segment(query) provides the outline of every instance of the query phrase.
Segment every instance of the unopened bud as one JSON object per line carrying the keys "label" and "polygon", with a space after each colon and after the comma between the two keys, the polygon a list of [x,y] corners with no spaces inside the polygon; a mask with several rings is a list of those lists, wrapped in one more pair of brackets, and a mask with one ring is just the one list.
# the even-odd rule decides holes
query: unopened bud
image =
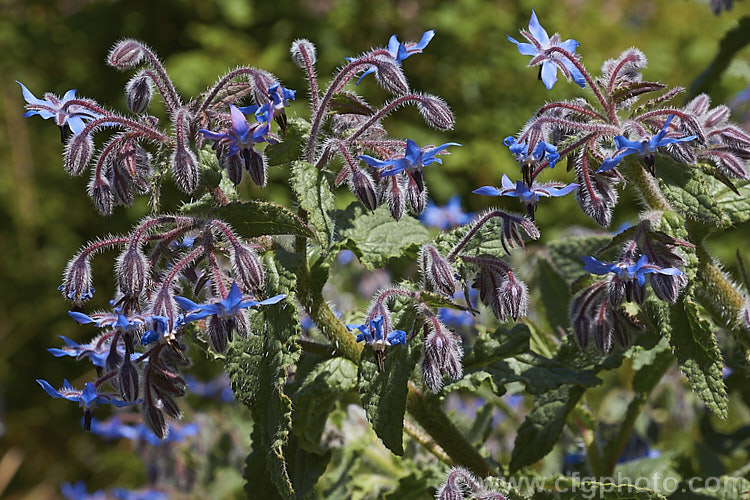
{"label": "unopened bud", "polygon": [[103,215],[108,216],[112,215],[113,207],[114,197],[110,183],[106,178],[99,176],[95,173],[88,187],[88,194],[98,212]]}
{"label": "unopened bud", "polygon": [[152,404],[144,402],[142,408],[142,412],[146,426],[160,439],[164,439],[167,432],[167,426],[162,411]]}
{"label": "unopened bud", "polygon": [[313,67],[316,63],[316,48],[311,42],[305,39],[298,39],[293,42],[290,49],[291,56],[296,65],[302,68],[306,68],[308,62]]}
{"label": "unopened bud", "polygon": [[599,174],[589,171],[587,175],[583,173],[583,169],[580,154],[576,164],[576,181],[579,185],[579,188],[575,190],[575,195],[580,207],[588,215],[598,224],[603,227],[608,227],[611,222],[613,208],[617,203],[618,195],[609,176],[614,175],[607,172]]}
{"label": "unopened bud", "polygon": [[180,190],[188,194],[193,192],[197,186],[199,181],[199,166],[198,161],[194,153],[186,146],[178,142],[178,144],[172,156],[172,170],[175,181]]}
{"label": "unopened bud", "polygon": [[488,306],[489,306],[496,318],[501,322],[505,322],[507,318],[507,308],[503,306],[500,296],[498,292],[500,286],[504,281],[504,273],[492,268],[482,266],[474,282],[473,286],[479,290],[480,294],[480,300]]}
{"label": "unopened bud", "polygon": [[429,95],[424,95],[418,102],[417,107],[424,120],[430,126],[442,130],[452,130],[455,123],[454,115],[445,101],[437,96]]}
{"label": "unopened bud", "polygon": [[602,353],[607,354],[612,350],[612,326],[609,320],[609,314],[605,314],[599,317],[598,317],[594,324],[593,334],[595,343],[597,347]]}
{"label": "unopened bud", "polygon": [[118,378],[118,383],[122,397],[126,401],[134,401],[138,399],[139,389],[139,376],[138,371],[129,359],[126,357],[120,368]]}
{"label": "unopened bud", "polygon": [[455,271],[445,258],[444,259],[432,245],[426,244],[421,248],[420,259],[421,270],[427,282],[435,289],[447,296],[451,296],[455,293],[456,285],[454,277]]}
{"label": "unopened bud", "polygon": [[123,361],[123,356],[118,349],[118,346],[120,337],[116,336],[114,341],[110,344],[109,352],[105,361],[105,371],[108,373],[118,371]]}
{"label": "unopened bud", "polygon": [[117,279],[121,292],[128,297],[133,298],[139,297],[143,292],[146,286],[149,276],[150,268],[147,258],[137,246],[130,246],[118,257],[117,268]]}
{"label": "unopened bud", "polygon": [[278,81],[274,75],[264,70],[256,70],[251,74],[250,78],[252,85],[253,97],[256,103],[261,105],[269,101],[269,88],[278,83]]}
{"label": "unopened bud", "polygon": [[73,136],[66,144],[64,156],[64,168],[67,173],[72,176],[78,176],[84,171],[91,159],[95,148],[93,138],[88,134],[78,134]]}
{"label": "unopened bud", "polygon": [[684,275],[665,275],[658,273],[652,273],[650,276],[650,281],[651,287],[654,292],[661,300],[669,302],[673,304],[676,303],[681,291],[687,283],[687,280]]}
{"label": "unopened bud", "polygon": [[750,300],[746,301],[744,306],[740,313],[740,322],[741,326],[750,331]]}
{"label": "unopened bud", "polygon": [[240,282],[243,288],[250,290],[261,290],[264,280],[264,272],[259,258],[255,251],[249,247],[244,245],[236,245],[232,247],[231,261],[234,273]]}
{"label": "unopened bud", "polygon": [[266,159],[264,155],[251,148],[242,150],[241,153],[243,155],[245,167],[248,171],[253,182],[259,187],[264,188],[267,182],[267,176]]}
{"label": "unopened bud", "polygon": [[408,84],[406,78],[400,65],[396,63],[394,59],[389,57],[377,57],[377,62],[374,64],[376,68],[375,77],[377,82],[387,91],[395,95],[405,95],[409,90]]}
{"label": "unopened bud", "polygon": [[107,57],[107,64],[121,70],[127,69],[138,65],[144,56],[144,47],[140,42],[130,39],[125,39],[116,43],[110,51]]}
{"label": "unopened bud", "polygon": [[155,392],[158,398],[158,404],[164,413],[173,418],[178,419],[181,417],[181,412],[174,398],[168,394],[156,388]]}
{"label": "unopened bud", "polygon": [[590,339],[596,336],[596,324],[599,319],[607,290],[607,284],[603,281],[599,281],[580,292],[571,300],[569,311],[570,322],[573,328],[578,343],[581,348],[585,348],[588,344]]}
{"label": "unopened bud", "polygon": [[244,162],[239,153],[231,155],[223,155],[221,158],[221,164],[228,176],[231,182],[236,186],[241,182]]}
{"label": "unopened bud", "polygon": [[126,95],[126,102],[128,107],[133,113],[140,114],[146,111],[151,101],[153,93],[151,78],[144,72],[140,72],[132,78],[126,85],[125,91]]}
{"label": "unopened bud", "polygon": [[459,467],[453,467],[449,473],[444,484],[439,488],[436,494],[436,500],[464,500],[464,490],[463,485],[472,498],[481,498],[484,500],[487,493],[492,493],[484,491],[481,482],[472,474],[466,469]]}
{"label": "unopened bud", "polygon": [[524,282],[517,280],[512,272],[508,272],[506,280],[499,287],[498,292],[503,309],[515,320],[520,316],[525,316],[528,309],[528,292],[527,287]]}
{"label": "unopened bud", "polygon": [[225,352],[232,335],[232,326],[229,320],[222,319],[212,314],[207,321],[207,331],[209,344],[216,352],[221,353]]}
{"label": "unopened bud", "polygon": [[398,176],[392,176],[383,178],[382,178],[379,184],[380,199],[388,202],[391,214],[394,219],[398,220],[403,216],[405,208],[405,197],[398,180]]}
{"label": "unopened bud", "polygon": [[378,207],[375,185],[370,175],[356,167],[351,167],[350,188],[358,200],[364,205],[367,210],[373,211]]}
{"label": "unopened bud", "polygon": [[433,393],[439,392],[443,384],[443,375],[447,374],[454,380],[460,379],[463,373],[461,361],[463,354],[460,338],[456,337],[442,323],[432,324],[432,330],[424,341],[424,358],[422,364],[423,377],[426,385]]}
{"label": "unopened bud", "polygon": [[94,290],[92,286],[92,272],[90,263],[89,254],[85,254],[79,253],[69,261],[63,274],[63,282],[58,289],[60,290],[65,298],[74,304],[81,305],[93,296]]}
{"label": "unopened bud", "polygon": [[426,190],[424,187],[422,173],[418,171],[414,171],[407,176],[405,193],[407,203],[411,211],[415,215],[419,215],[424,209],[426,205]]}

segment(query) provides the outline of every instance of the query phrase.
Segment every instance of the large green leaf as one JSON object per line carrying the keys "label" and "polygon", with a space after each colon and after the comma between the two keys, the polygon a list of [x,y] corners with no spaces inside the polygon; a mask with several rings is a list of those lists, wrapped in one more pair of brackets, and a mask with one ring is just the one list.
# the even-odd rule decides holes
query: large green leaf
{"label": "large green leaf", "polygon": [[371,270],[385,267],[389,259],[406,255],[416,256],[417,250],[421,245],[429,240],[429,233],[425,227],[420,224],[418,220],[406,215],[397,221],[393,219],[387,207],[381,206],[373,212],[367,212],[359,202],[354,202],[342,211],[336,213],[337,236],[341,248],[346,248],[354,252],[365,267]]}
{"label": "large green leaf", "polygon": [[502,327],[498,328],[493,334],[482,333],[477,337],[472,347],[468,351],[463,359],[463,366],[466,371],[470,371],[475,370],[511,356],[529,351],[529,343],[531,334],[528,327],[524,324],[518,324],[509,330]]}
{"label": "large green leaf", "polygon": [[539,289],[541,294],[541,305],[544,309],[546,313],[544,316],[552,329],[562,328],[565,329],[570,325],[569,314],[569,304],[571,296],[570,289],[570,283],[566,283],[558,273],[554,271],[552,267],[544,257],[539,256],[537,260],[538,280]]}
{"label": "large green leaf", "polygon": [[722,376],[723,362],[714,334],[708,321],[700,317],[699,309],[691,294],[686,294],[684,300],[671,308],[671,319],[672,329],[670,342],[673,348],[681,369],[686,376],[692,388],[704,402],[708,408],[721,418],[726,419],[728,414],[726,390]]}
{"label": "large green leaf", "polygon": [[656,165],[656,170],[659,187],[672,208],[688,219],[700,222],[709,226],[722,227],[729,224],[729,219],[718,204],[711,189],[710,177],[705,175],[699,168],[679,163],[665,156],[659,156]]}
{"label": "large green leaf", "polygon": [[709,188],[721,210],[733,225],[744,223],[750,220],[750,181],[732,181],[739,194],[736,193],[727,186],[714,179],[710,178],[708,180]]}
{"label": "large green leaf", "polygon": [[317,170],[310,162],[297,161],[292,164],[291,185],[297,196],[300,207],[305,211],[310,222],[314,227],[318,237],[324,249],[330,248],[334,237],[334,224],[333,217],[335,209],[335,196],[332,190],[331,173]]}
{"label": "large green leaf", "polygon": [[266,271],[265,293],[269,296],[284,292],[289,295],[285,300],[277,304],[254,311],[250,320],[251,334],[245,339],[237,339],[231,343],[226,356],[226,369],[230,377],[236,399],[250,408],[254,424],[252,456],[248,458],[246,476],[248,493],[264,495],[255,486],[256,475],[264,462],[266,471],[276,487],[277,491],[283,498],[294,498],[293,484],[288,474],[284,451],[292,425],[291,401],[284,391],[288,369],[295,364],[299,356],[299,350],[295,341],[300,333],[298,313],[293,301],[294,274],[277,266],[272,252],[267,252],[263,258]]}
{"label": "large green leaf", "polygon": [[239,235],[247,238],[268,235],[277,235],[284,234],[314,238],[316,233],[295,214],[284,207],[271,202],[252,200],[253,201],[235,202],[213,209],[209,215],[218,218],[230,224]]}

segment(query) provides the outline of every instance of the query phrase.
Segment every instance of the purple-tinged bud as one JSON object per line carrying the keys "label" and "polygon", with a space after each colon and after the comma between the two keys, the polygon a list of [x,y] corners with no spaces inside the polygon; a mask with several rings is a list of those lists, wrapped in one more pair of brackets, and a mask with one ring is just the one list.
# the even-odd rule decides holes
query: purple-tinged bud
{"label": "purple-tinged bud", "polygon": [[400,185],[399,186],[398,176],[389,176],[391,177],[382,178],[378,186],[380,194],[380,200],[388,202],[391,214],[394,219],[398,220],[403,216],[405,208],[405,199],[404,192]]}
{"label": "purple-tinged bud", "polygon": [[107,64],[120,70],[131,68],[139,64],[144,56],[144,47],[140,42],[130,39],[125,39],[116,43],[110,51],[107,57]]}
{"label": "purple-tinged bud", "polygon": [[249,173],[252,180],[258,187],[263,188],[267,182],[267,176],[266,159],[264,155],[252,149],[246,149],[241,151],[244,159],[244,164],[246,169]]}
{"label": "purple-tinged bud", "polygon": [[396,63],[394,59],[390,57],[377,57],[377,62],[373,65],[376,67],[375,78],[379,85],[389,92],[395,95],[405,95],[409,90],[408,84],[406,78],[400,65]]}
{"label": "purple-tinged bud", "polygon": [[114,196],[110,182],[104,177],[96,176],[96,172],[88,186],[88,194],[92,201],[97,211],[101,214],[107,216],[111,216],[113,210]]}
{"label": "purple-tinged bud", "polygon": [[[608,314],[605,314],[594,322],[593,332],[595,344],[602,353],[607,354],[612,350],[612,326],[609,321]],[[606,311],[606,303],[601,306]]]}
{"label": "purple-tinged bud", "polygon": [[447,296],[453,296],[456,290],[455,275],[455,271],[448,261],[430,244],[426,244],[422,246],[420,253],[420,261],[421,271],[427,283],[434,289]]}
{"label": "purple-tinged bud", "polygon": [[142,406],[142,412],[145,424],[160,440],[165,438],[167,431],[167,426],[162,411],[155,406],[144,402]]}
{"label": "purple-tinged bud", "polygon": [[150,273],[150,268],[148,260],[138,246],[130,245],[118,258],[116,270],[116,274],[120,290],[123,294],[130,298],[136,298],[140,296],[147,285]]}
{"label": "purple-tinged bud", "polygon": [[513,272],[508,272],[506,280],[502,283],[497,291],[500,298],[500,302],[503,309],[515,320],[519,317],[526,316],[528,308],[528,291],[525,283],[515,278]]}
{"label": "purple-tinged bud", "polygon": [[417,103],[418,110],[427,124],[432,127],[442,130],[452,130],[454,126],[455,122],[454,116],[450,108],[444,100],[436,96],[427,94],[423,96]]}
{"label": "purple-tinged bud", "polygon": [[124,357],[120,352],[118,348],[120,340],[119,334],[116,334],[111,342],[109,352],[105,361],[105,371],[109,373],[118,371],[123,361]]}
{"label": "purple-tinged bud", "polygon": [[406,187],[406,200],[410,209],[413,214],[418,215],[422,213],[426,205],[426,199],[427,193],[423,181],[422,172],[416,171],[411,173],[407,174]]}
{"label": "purple-tinged bud", "polygon": [[78,176],[83,172],[91,160],[95,146],[92,137],[88,134],[78,134],[72,136],[66,144],[64,155],[64,168],[67,173],[72,176]]}
{"label": "purple-tinged bud", "polygon": [[472,474],[467,470],[460,467],[453,467],[450,471],[444,483],[438,490],[435,495],[436,500],[464,500],[464,489],[467,489],[472,498],[484,498],[484,496],[477,496],[484,494],[482,483]]}
{"label": "purple-tinged bud", "polygon": [[244,289],[249,290],[257,291],[262,288],[264,281],[264,272],[259,258],[255,251],[246,245],[233,245],[231,257],[231,261],[234,274]]}
{"label": "purple-tinged bud", "polygon": [[311,42],[305,39],[297,39],[292,44],[290,49],[291,57],[295,64],[301,68],[306,68],[305,58],[313,67],[316,63],[316,48]]}
{"label": "purple-tinged bud", "polygon": [[685,108],[687,112],[697,115],[702,115],[708,111],[710,107],[710,98],[707,94],[703,93],[694,98],[687,104]]}
{"label": "purple-tinged bud", "polygon": [[232,326],[229,321],[219,318],[215,315],[213,315],[208,318],[207,325],[207,333],[209,343],[213,350],[219,353],[225,352],[232,335]]}
{"label": "purple-tinged bud", "polygon": [[719,105],[710,110],[703,118],[704,120],[704,126],[707,128],[712,128],[728,120],[730,114],[730,110],[728,106],[724,105]]}
{"label": "purple-tinged bud", "polygon": [[198,161],[194,153],[186,146],[179,141],[171,158],[172,166],[172,170],[175,181],[180,190],[188,194],[192,193],[198,185],[200,172]]}
{"label": "purple-tinged bud", "polygon": [[58,288],[66,299],[76,305],[82,305],[93,296],[94,290],[92,286],[92,273],[90,261],[90,254],[85,254],[79,253],[69,261],[63,274],[63,281],[59,288]]}
{"label": "purple-tinged bud", "polygon": [[165,413],[169,416],[178,420],[181,416],[181,412],[174,398],[168,394],[156,387],[154,387],[154,391],[158,399],[157,404],[161,409]]}
{"label": "purple-tinged bud", "polygon": [[501,285],[505,280],[506,273],[497,268],[488,266],[481,266],[478,274],[474,282],[473,287],[478,289],[480,293],[480,300],[490,308],[497,319],[502,322],[505,322],[507,318],[507,310],[503,305],[498,291]]}
{"label": "purple-tinged bud", "polygon": [[378,199],[376,194],[375,185],[370,175],[358,168],[351,168],[351,175],[349,179],[349,187],[357,199],[364,205],[367,210],[374,211],[378,205]]}
{"label": "purple-tinged bud", "polygon": [[607,285],[605,281],[599,281],[588,287],[572,298],[570,303],[569,316],[578,344],[582,349],[587,346],[591,338],[596,336],[597,322],[600,318],[601,311],[601,307],[604,302],[607,291]]}
{"label": "purple-tinged bud", "polygon": [[127,106],[133,113],[140,114],[146,111],[151,101],[153,94],[153,90],[151,78],[144,72],[139,72],[127,83],[125,89]]}
{"label": "purple-tinged bud", "polygon": [[676,303],[682,290],[688,282],[684,274],[680,275],[665,275],[658,273],[653,273],[649,276],[651,287],[652,289],[659,299],[674,304]]}
{"label": "purple-tinged bud", "polygon": [[243,171],[244,162],[239,153],[232,155],[225,155],[221,156],[221,164],[228,176],[231,182],[236,186],[241,182]]}
{"label": "purple-tinged bud", "polygon": [[580,186],[575,191],[575,195],[581,209],[588,215],[593,218],[596,223],[603,227],[608,227],[611,222],[613,208],[617,204],[618,196],[617,192],[613,187],[615,173],[611,170],[600,174],[588,170],[588,158],[584,163],[582,153],[577,156],[576,163],[576,181]]}
{"label": "purple-tinged bud", "polygon": [[443,385],[443,375],[447,374],[454,380],[460,379],[463,373],[461,361],[463,354],[460,338],[454,335],[441,323],[435,321],[430,325],[431,329],[424,342],[424,357],[422,363],[422,368],[425,384],[434,393],[438,393]]}
{"label": "purple-tinged bud", "polygon": [[626,283],[633,280],[621,280],[617,275],[610,275],[607,280],[607,287],[609,302],[614,306],[618,306],[625,299],[626,291]]}
{"label": "purple-tinged bud", "polygon": [[382,323],[381,328],[382,330],[383,338],[387,338],[389,334],[393,331],[392,319],[389,311],[384,302],[380,300],[376,300],[373,304],[365,320],[365,324],[373,324],[371,323],[375,318],[382,317]]}
{"label": "purple-tinged bud", "polygon": [[750,331],[750,300],[747,300],[744,306],[740,312],[740,325],[747,330]]}
{"label": "purple-tinged bud", "polygon": [[120,368],[118,378],[118,383],[123,400],[131,402],[138,400],[139,390],[139,376],[138,371],[129,358],[126,357]]}

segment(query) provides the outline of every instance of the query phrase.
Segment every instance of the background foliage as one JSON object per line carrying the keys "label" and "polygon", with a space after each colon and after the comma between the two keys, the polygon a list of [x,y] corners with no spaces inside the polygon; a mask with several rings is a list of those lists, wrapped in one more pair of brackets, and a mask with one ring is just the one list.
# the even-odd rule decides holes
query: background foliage
{"label": "background foliage", "polygon": [[[99,217],[84,195],[87,178],[69,179],[61,167],[59,132],[39,119],[22,119],[23,98],[14,80],[22,81],[38,95],[48,90],[60,95],[71,87],[100,102],[123,104],[122,88],[128,77],[104,66],[103,60],[112,42],[126,36],[146,41],[161,56],[180,91],[195,96],[228,67],[244,63],[273,71],[288,88],[305,89],[302,74],[288,58],[288,47],[295,38],[308,38],[318,46],[318,67],[323,77],[347,57],[384,43],[393,32],[402,40],[416,40],[425,29],[436,28],[438,35],[425,53],[404,63],[413,87],[432,91],[444,97],[456,114],[457,124],[452,134],[430,135],[414,110],[402,112],[388,122],[392,134],[412,137],[419,143],[463,142],[443,168],[427,169],[432,198],[441,205],[453,194],[461,194],[466,209],[480,210],[489,200],[469,193],[479,185],[497,185],[502,172],[515,173],[518,166],[499,141],[517,130],[543,100],[575,96],[576,86],[558,84],[548,96],[505,37],[526,24],[533,6],[548,29],[575,37],[590,69],[630,46],[639,46],[649,58],[648,78],[673,85],[689,86],[712,62],[724,33],[750,12],[749,2],[738,2],[734,9],[715,17],[704,2],[638,0],[530,2],[468,0],[376,2],[314,0],[265,2],[176,0],[166,2],[61,0],[55,1],[7,1],[0,3],[0,195],[1,286],[0,291],[0,403],[3,409],[0,448],[0,494],[12,498],[56,498],[60,482],[86,479],[91,489],[114,485],[138,487],[146,480],[138,458],[80,430],[78,408],[49,399],[34,383],[35,377],[58,381],[75,365],[53,362],[45,348],[59,345],[58,335],[81,338],[56,290],[65,261],[91,236],[125,231],[148,210],[140,199],[131,210],[118,209],[110,220]],[[570,197],[541,208],[536,218],[546,242],[577,226],[594,227]],[[750,51],[739,51],[719,79],[710,79],[707,90],[716,102],[731,100],[750,81]],[[712,243],[732,271],[738,246],[750,262],[746,226],[736,228]],[[272,167],[264,197],[281,203],[289,199],[288,171]],[[405,474],[384,449],[370,448],[371,457],[395,483]],[[620,380],[609,380],[594,394],[607,399],[600,406],[616,413]],[[731,409],[727,422],[714,422],[722,432],[736,432],[747,419],[747,407]],[[699,421],[686,418],[687,430],[673,435],[674,446],[695,433]],[[204,380],[216,373],[218,367],[201,362],[193,371]],[[633,218],[634,213],[618,208],[612,228]],[[302,91],[289,113],[308,113]],[[383,99],[382,91],[373,85],[359,90],[374,100]],[[108,263],[94,261],[95,275],[109,274]],[[222,475],[205,479],[206,488],[219,488]],[[106,279],[94,284],[104,296],[111,295]],[[247,195],[259,194],[255,187],[242,183]],[[367,438],[349,450],[367,449]],[[343,208],[349,201],[340,195],[337,200]],[[563,167],[553,175],[567,178]],[[166,203],[177,194],[167,192]],[[626,369],[619,376],[629,381]]]}

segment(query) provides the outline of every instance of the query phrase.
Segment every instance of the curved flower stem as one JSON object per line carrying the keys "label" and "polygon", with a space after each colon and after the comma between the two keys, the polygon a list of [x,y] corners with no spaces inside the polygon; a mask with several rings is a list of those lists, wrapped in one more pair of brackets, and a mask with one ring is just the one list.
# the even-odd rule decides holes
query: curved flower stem
{"label": "curved flower stem", "polygon": [[407,94],[396,98],[387,103],[375,113],[364,123],[357,128],[346,140],[349,145],[358,137],[374,124],[404,104],[412,103],[416,103],[425,98],[417,94]]}
{"label": "curved flower stem", "polygon": [[163,65],[156,55],[145,45],[141,45],[145,56],[149,64],[156,72],[157,76],[162,82],[164,86],[164,90],[170,97],[170,99],[175,108],[181,107],[182,103],[180,97],[176,90]]}
{"label": "curved flower stem", "polygon": [[311,58],[303,44],[300,44],[298,47],[303,60],[310,87],[311,101],[313,114],[315,114],[319,107],[319,101],[320,97],[317,82],[317,78],[315,72],[315,68]]}
{"label": "curved flower stem", "polygon": [[425,433],[416,426],[404,418],[404,430],[408,435],[442,462],[449,466],[455,466],[455,462],[451,458],[437,443],[432,437]]}
{"label": "curved flower stem", "polygon": [[481,455],[477,450],[461,433],[443,411],[436,397],[422,394],[410,381],[408,386],[407,401],[407,411],[415,420],[434,440],[450,458],[453,462],[469,469],[480,477],[497,476],[497,471]]}
{"label": "curved flower stem", "polygon": [[243,68],[239,68],[230,72],[220,79],[214,86],[197,111],[196,116],[200,116],[208,107],[226,84],[234,78],[243,75],[254,75],[260,73],[260,71],[254,68],[245,67]]}

